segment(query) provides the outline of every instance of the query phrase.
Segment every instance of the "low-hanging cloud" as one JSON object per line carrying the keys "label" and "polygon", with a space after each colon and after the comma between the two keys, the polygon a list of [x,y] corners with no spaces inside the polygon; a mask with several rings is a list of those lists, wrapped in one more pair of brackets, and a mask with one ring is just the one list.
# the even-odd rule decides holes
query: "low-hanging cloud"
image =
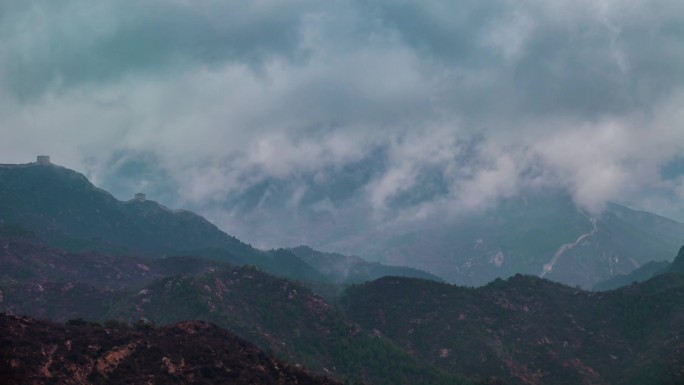
{"label": "low-hanging cloud", "polygon": [[681,176],[663,176],[660,169],[684,156],[684,72],[680,69],[684,59],[684,3],[675,0],[641,1],[407,1],[364,0],[327,2],[262,0],[248,3],[213,1],[42,1],[16,2],[0,0],[0,143],[4,162],[24,162],[37,153],[50,153],[57,162],[83,171],[97,183],[123,198],[138,190],[152,191],[168,205],[189,207],[209,214],[226,229],[239,231],[246,217],[278,209],[277,219],[304,214],[340,218],[350,212],[357,221],[433,217],[489,207],[502,198],[541,188],[565,189],[582,208],[598,212],[608,200],[630,200],[663,211],[682,190]]}

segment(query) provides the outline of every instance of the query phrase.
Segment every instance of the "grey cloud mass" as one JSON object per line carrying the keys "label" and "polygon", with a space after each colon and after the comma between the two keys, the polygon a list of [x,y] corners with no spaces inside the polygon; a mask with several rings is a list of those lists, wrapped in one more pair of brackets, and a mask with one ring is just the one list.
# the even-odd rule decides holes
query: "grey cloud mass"
{"label": "grey cloud mass", "polygon": [[[124,200],[140,189],[168,205],[191,208],[208,216],[227,231],[256,244],[283,246],[323,235],[326,223],[335,223],[335,231],[449,216],[493,206],[499,199],[542,189],[563,189],[586,210],[599,211],[609,200],[628,201],[635,206],[673,215],[684,207],[684,33],[684,3],[677,0],[446,1],[442,0],[280,1],[227,2],[210,0],[0,1],[0,149],[4,162],[26,162],[39,153],[49,153],[57,163],[85,172],[94,182]],[[280,236],[283,222],[291,224],[291,238]]]}
{"label": "grey cloud mass", "polygon": [[286,4],[272,2],[257,3],[251,6],[238,2],[127,1],[93,2],[75,0],[60,2],[43,2],[31,1],[5,5],[3,15],[3,64],[11,90],[23,97],[46,91],[51,87],[73,87],[88,83],[114,82],[129,74],[140,73],[144,76],[172,76],[168,71],[185,66],[209,66],[232,62],[258,66],[272,56],[288,57],[294,60],[298,54],[298,36],[303,3],[294,2]]}

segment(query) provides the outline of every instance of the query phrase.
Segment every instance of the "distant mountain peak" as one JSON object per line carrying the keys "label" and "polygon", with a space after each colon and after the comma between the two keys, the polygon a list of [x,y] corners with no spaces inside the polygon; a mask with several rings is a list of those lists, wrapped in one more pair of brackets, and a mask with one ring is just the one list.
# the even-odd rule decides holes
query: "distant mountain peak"
{"label": "distant mountain peak", "polygon": [[684,246],[682,246],[679,251],[677,256],[675,258],[670,267],[670,272],[675,272],[684,273]]}

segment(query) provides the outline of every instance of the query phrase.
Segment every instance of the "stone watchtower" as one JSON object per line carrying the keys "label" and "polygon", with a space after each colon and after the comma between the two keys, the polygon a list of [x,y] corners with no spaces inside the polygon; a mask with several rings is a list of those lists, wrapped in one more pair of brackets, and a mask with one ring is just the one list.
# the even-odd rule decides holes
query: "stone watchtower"
{"label": "stone watchtower", "polygon": [[146,195],[143,193],[136,193],[134,199],[139,202],[145,202],[146,198]]}
{"label": "stone watchtower", "polygon": [[51,164],[50,160],[50,156],[46,155],[38,155],[37,158],[37,163],[40,165],[49,165]]}

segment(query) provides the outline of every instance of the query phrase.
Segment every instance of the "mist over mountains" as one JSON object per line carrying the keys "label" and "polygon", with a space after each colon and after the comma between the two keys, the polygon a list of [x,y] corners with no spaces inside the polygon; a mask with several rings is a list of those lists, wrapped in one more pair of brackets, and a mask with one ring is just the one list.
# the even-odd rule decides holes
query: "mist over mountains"
{"label": "mist over mountains", "polygon": [[[265,215],[255,222],[245,221],[240,231],[257,236],[273,233],[287,245],[299,246],[305,244],[325,250],[340,250],[349,255],[358,255],[390,265],[405,266],[433,273],[432,278],[467,285],[482,285],[498,277],[508,277],[518,273],[537,275],[568,284],[589,287],[617,275],[626,274],[651,261],[672,260],[684,235],[684,225],[656,215],[611,203],[600,213],[593,214],[577,206],[568,195],[558,191],[509,198],[490,208],[453,218],[446,214],[440,219],[415,219],[382,225],[354,215],[336,214],[300,216],[297,221],[288,221],[276,190],[272,190],[273,199],[249,203],[254,215]],[[4,221],[34,229],[38,235],[58,246],[77,250],[89,247],[108,252],[133,250],[151,255],[198,255],[239,264],[252,263],[275,274],[316,282],[358,282],[359,277],[372,279],[391,274],[391,270],[339,254],[312,254],[304,248],[263,252],[225,233],[203,218],[191,212],[170,209],[150,199],[121,201],[94,186],[80,174],[59,166],[27,164],[0,167]],[[395,274],[427,278],[429,274],[404,268]],[[338,276],[342,271],[353,271],[357,278]],[[306,232],[306,242],[295,242],[301,232]]]}
{"label": "mist over mountains", "polygon": [[[517,265],[516,270],[538,275],[559,249],[591,231],[581,217],[596,218],[599,237],[612,231],[601,215],[613,212],[610,202],[684,221],[684,134],[681,110],[684,80],[680,69],[683,7],[680,1],[624,1],[495,2],[335,1],[327,6],[308,0],[286,5],[271,0],[246,6],[207,0],[195,7],[183,0],[149,4],[108,0],[95,7],[83,0],[70,0],[57,5],[41,0],[28,5],[2,4],[0,52],[0,149],[7,162],[23,163],[30,154],[49,153],[58,164],[77,170],[122,201],[141,191],[164,206],[189,208],[240,240],[264,249],[304,245],[381,262],[394,260],[420,268],[419,261],[398,250],[406,236],[424,239],[419,230],[438,226],[462,232],[461,227],[523,200],[577,217],[547,248],[529,253],[490,241],[485,233],[455,240],[469,250],[480,238],[490,246],[485,256]],[[614,271],[622,273],[645,262],[641,257],[612,252],[612,246],[598,252],[605,261],[586,282],[571,276],[557,279],[586,287],[611,275],[609,258],[619,257]],[[422,246],[434,275],[445,265],[432,254],[452,253],[442,240],[431,240]],[[456,261],[460,271],[446,271],[448,281],[482,283],[464,273],[468,258]],[[663,260],[677,252],[668,239],[667,250],[638,252],[648,260]],[[557,203],[534,200],[552,194]],[[383,245],[380,251],[367,245]]]}
{"label": "mist over mountains", "polygon": [[121,201],[90,183],[82,174],[54,164],[31,163],[19,165],[0,165],[0,229],[8,233],[30,234],[58,248],[73,251],[94,251],[105,254],[125,254],[151,258],[161,258],[171,256],[198,256],[239,265],[254,265],[279,276],[320,284],[340,284],[378,278],[388,273],[438,279],[430,274],[413,269],[385,266],[339,255],[328,255],[328,260],[339,266],[310,265],[289,249],[263,250],[257,249],[222,231],[201,216],[185,210],[173,210],[145,197]]}
{"label": "mist over mountains", "polygon": [[75,383],[335,383],[377,385],[471,385],[684,384],[683,308],[684,180],[684,3],[680,0],[556,0],[552,1],[342,0],[319,1],[125,0],[0,1],[0,155],[0,259],[0,381]]}
{"label": "mist over mountains", "polygon": [[[671,264],[653,273],[651,261],[630,273],[651,272],[651,276],[617,285],[612,291],[596,293],[550,281],[583,276],[590,282],[668,252],[681,233],[681,224],[655,215],[612,204],[598,217],[578,209],[567,196],[551,195],[520,201],[513,198],[486,215],[469,218],[468,226],[419,228],[393,244],[415,255],[437,240],[460,246],[455,236],[487,234],[491,237],[475,243],[470,270],[472,279],[513,275],[476,288],[446,284],[437,276],[420,270],[369,262],[357,257],[320,251],[304,246],[287,249],[259,250],[229,235],[194,213],[168,208],[141,196],[122,202],[90,183],[82,174],[57,165],[41,162],[0,167],[0,307],[5,351],[0,352],[0,372],[12,378],[57,379],[62,373],[78,373],[80,384],[105,382],[114,376],[201,381],[235,375],[245,384],[256,375],[328,382],[321,374],[345,381],[372,384],[572,384],[576,383],[627,384],[635,383],[676,384],[683,379],[681,333],[684,246]],[[541,277],[511,273],[525,264],[542,268]],[[188,342],[170,349],[170,342],[190,337],[208,341],[200,347]],[[551,260],[531,258],[545,248],[556,251]],[[393,250],[391,240],[376,239],[375,247]],[[441,274],[457,260],[447,252]],[[201,349],[196,366],[187,366],[196,349]],[[67,322],[67,326],[37,321],[30,317]],[[223,355],[222,348],[240,345],[230,357]],[[511,254],[520,259],[509,268]],[[571,235],[570,242],[556,244]],[[426,253],[420,258],[433,262]],[[26,346],[44,347],[27,351]]]}
{"label": "mist over mountains", "polygon": [[[454,216],[447,211],[416,218],[374,218],[372,209],[358,210],[351,205],[346,209],[334,209],[333,203],[320,211],[302,202],[296,213],[289,210],[284,200],[288,195],[277,188],[268,188],[255,194],[263,199],[239,203],[236,217],[245,218],[237,232],[288,245],[307,244],[322,250],[332,250],[389,264],[408,266],[428,271],[448,281],[468,285],[481,285],[497,277],[506,277],[519,273],[538,275],[569,284],[587,287],[616,275],[627,273],[649,261],[670,259],[676,254],[684,235],[684,226],[678,222],[646,212],[633,210],[615,203],[607,203],[602,211],[593,213],[578,206],[567,193],[555,189],[524,193],[501,200],[492,206]],[[290,224],[289,231],[282,232],[280,224]],[[400,205],[391,209],[402,213]],[[547,264],[553,270],[545,271]],[[572,246],[560,251],[565,245]]]}
{"label": "mist over mountains", "polygon": [[[682,106],[684,79],[680,68],[683,6],[678,0],[601,1],[517,2],[498,0],[485,4],[475,1],[337,1],[324,5],[308,0],[285,5],[273,0],[248,5],[206,0],[199,6],[185,1],[140,2],[106,0],[95,6],[84,0],[38,1],[29,4],[0,4],[0,125],[4,139],[0,144],[6,162],[26,163],[28,154],[48,153],[61,164],[79,171],[123,201],[141,190],[166,206],[191,208],[242,240],[265,248],[295,246],[361,225],[364,229],[388,226],[410,219],[436,221],[494,207],[502,200],[555,190],[567,194],[580,209],[597,215],[608,202],[630,202],[629,206],[681,220],[684,179]],[[274,229],[284,220],[295,225],[293,239],[282,239]],[[334,229],[312,236],[324,217],[337,224]]]}

